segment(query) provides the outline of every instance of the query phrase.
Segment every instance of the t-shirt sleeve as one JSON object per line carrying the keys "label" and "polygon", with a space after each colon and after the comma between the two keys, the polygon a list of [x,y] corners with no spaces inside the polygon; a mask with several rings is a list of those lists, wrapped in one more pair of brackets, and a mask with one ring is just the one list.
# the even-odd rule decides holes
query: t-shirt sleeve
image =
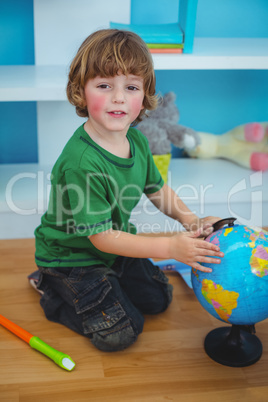
{"label": "t-shirt sleeve", "polygon": [[66,183],[66,188],[71,211],[74,222],[74,226],[77,230],[77,234],[81,233],[85,236],[89,236],[109,229],[112,227],[111,206],[106,196],[105,183],[105,177],[100,173],[90,173],[79,169],[75,171],[71,170],[65,173]]}
{"label": "t-shirt sleeve", "polygon": [[144,189],[144,193],[147,194],[151,194],[156,192],[161,189],[164,184],[164,181],[156,165],[155,164],[152,154],[148,146],[147,167],[147,173],[146,184]]}

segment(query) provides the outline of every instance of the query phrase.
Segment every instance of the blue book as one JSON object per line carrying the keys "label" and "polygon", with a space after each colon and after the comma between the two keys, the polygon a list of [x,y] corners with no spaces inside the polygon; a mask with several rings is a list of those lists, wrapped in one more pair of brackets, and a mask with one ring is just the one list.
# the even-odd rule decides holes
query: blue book
{"label": "blue book", "polygon": [[128,30],[134,32],[140,36],[146,43],[173,44],[178,44],[183,43],[183,33],[180,27],[179,23],[157,24],[125,24],[110,22],[110,28],[122,30]]}

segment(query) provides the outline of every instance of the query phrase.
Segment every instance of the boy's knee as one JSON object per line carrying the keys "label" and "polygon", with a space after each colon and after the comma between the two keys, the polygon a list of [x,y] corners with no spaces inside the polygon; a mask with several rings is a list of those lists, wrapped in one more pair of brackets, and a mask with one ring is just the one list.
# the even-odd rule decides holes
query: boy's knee
{"label": "boy's knee", "polygon": [[168,283],[166,289],[166,305],[165,309],[169,306],[172,300],[173,294],[173,287],[172,285]]}
{"label": "boy's knee", "polygon": [[171,302],[172,301],[173,287],[171,284],[168,283],[164,285],[166,286],[161,286],[157,294],[153,295],[151,302],[148,299],[148,302],[142,306],[142,309],[143,313],[148,314],[158,314],[163,312],[167,309]]}
{"label": "boy's knee", "polygon": [[151,267],[152,277],[152,285],[146,296],[141,303],[141,311],[146,314],[156,314],[164,312],[170,304],[172,300],[173,290],[173,286],[169,282],[167,276],[162,272],[158,266]]}
{"label": "boy's knee", "polygon": [[159,298],[158,311],[155,313],[160,313],[165,311],[168,307],[170,304],[172,300],[173,291],[173,287],[172,285],[168,283],[163,289],[162,298]]}
{"label": "boy's knee", "polygon": [[137,340],[139,333],[141,333],[143,328],[143,321],[139,327],[133,328],[129,319],[127,319],[122,321],[122,323],[118,323],[114,326],[108,330],[99,331],[92,334],[91,341],[94,346],[101,351],[110,352],[123,350],[130,346]]}
{"label": "boy's knee", "polygon": [[158,296],[159,304],[158,303],[159,310],[156,312],[160,313],[166,310],[170,304],[172,300],[173,292],[173,287],[169,282],[167,277],[159,267],[154,267],[154,273],[153,277],[156,282],[157,284],[158,282],[160,292],[159,292]]}

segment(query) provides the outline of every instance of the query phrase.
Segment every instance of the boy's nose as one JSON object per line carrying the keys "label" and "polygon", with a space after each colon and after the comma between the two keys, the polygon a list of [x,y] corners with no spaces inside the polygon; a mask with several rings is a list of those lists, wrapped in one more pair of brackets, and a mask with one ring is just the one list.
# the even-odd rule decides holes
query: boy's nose
{"label": "boy's nose", "polygon": [[116,103],[124,103],[125,101],[125,96],[123,90],[119,89],[118,89],[114,91],[113,98],[113,102]]}

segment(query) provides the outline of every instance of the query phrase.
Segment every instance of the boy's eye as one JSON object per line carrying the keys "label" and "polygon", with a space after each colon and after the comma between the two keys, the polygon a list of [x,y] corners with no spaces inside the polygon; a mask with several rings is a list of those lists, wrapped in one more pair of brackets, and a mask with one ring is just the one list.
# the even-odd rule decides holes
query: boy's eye
{"label": "boy's eye", "polygon": [[131,91],[135,91],[138,90],[138,87],[134,86],[130,85],[132,86],[128,86],[127,89]]}
{"label": "boy's eye", "polygon": [[101,84],[97,86],[99,87],[97,88],[106,89],[111,87],[107,84]]}

